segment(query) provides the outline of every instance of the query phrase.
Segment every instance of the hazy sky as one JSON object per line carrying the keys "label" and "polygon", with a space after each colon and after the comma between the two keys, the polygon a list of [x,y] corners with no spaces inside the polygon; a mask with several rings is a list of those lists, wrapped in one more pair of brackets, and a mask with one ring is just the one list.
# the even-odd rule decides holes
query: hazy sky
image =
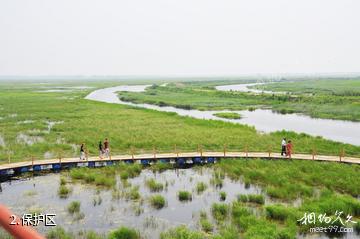
{"label": "hazy sky", "polygon": [[360,72],[360,0],[354,0],[121,0],[0,0],[0,75],[72,75],[76,74],[95,75],[238,75],[244,74],[338,72]]}

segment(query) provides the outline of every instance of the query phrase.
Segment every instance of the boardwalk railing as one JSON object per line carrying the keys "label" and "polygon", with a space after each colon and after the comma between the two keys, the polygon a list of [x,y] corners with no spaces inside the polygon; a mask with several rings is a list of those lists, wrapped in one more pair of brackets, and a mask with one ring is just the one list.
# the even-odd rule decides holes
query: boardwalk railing
{"label": "boardwalk railing", "polygon": [[[246,147],[244,151],[228,151],[225,145],[222,151],[204,151],[202,147],[199,146],[197,152],[185,152],[176,147],[172,152],[168,152],[158,151],[155,147],[151,152],[139,150],[132,148],[128,154],[116,155],[109,155],[109,157],[101,158],[99,156],[93,157],[87,157],[83,161],[79,158],[64,158],[60,157],[56,159],[41,160],[37,160],[33,157],[28,161],[4,164],[0,165],[0,176],[10,176],[16,174],[27,172],[31,172],[49,170],[58,170],[75,167],[100,167],[110,165],[112,165],[117,162],[134,163],[140,163],[144,165],[147,165],[159,162],[162,163],[170,163],[179,165],[194,164],[213,163],[220,159],[239,158],[252,159],[256,158],[267,159],[282,159],[289,160],[289,158],[281,155],[280,153],[271,152],[270,150],[267,152],[249,152]],[[316,155],[314,151],[312,154],[292,154],[291,159],[321,161],[338,162],[356,164],[360,164],[360,158],[350,157],[346,157],[343,151],[339,156]]]}

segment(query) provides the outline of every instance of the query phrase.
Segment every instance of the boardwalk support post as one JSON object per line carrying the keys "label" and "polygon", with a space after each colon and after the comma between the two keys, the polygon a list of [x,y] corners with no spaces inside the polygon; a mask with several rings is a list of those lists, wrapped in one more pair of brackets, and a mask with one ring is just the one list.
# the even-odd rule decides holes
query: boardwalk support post
{"label": "boardwalk support post", "polygon": [[312,153],[312,160],[315,160],[316,150],[317,149],[313,148]]}
{"label": "boardwalk support post", "polygon": [[245,153],[247,159],[248,156],[248,145],[246,145],[245,148]]}
{"label": "boardwalk support post", "polygon": [[271,147],[269,145],[268,150],[268,157],[271,158]]}
{"label": "boardwalk support post", "polygon": [[345,153],[344,148],[342,148],[340,152],[339,159],[340,157],[340,162],[342,162],[343,157],[344,159]]}
{"label": "boardwalk support post", "polygon": [[200,156],[203,157],[203,150],[201,145],[198,145],[198,152],[200,152]]}
{"label": "boardwalk support post", "polygon": [[223,149],[223,154],[225,158],[226,155],[226,144],[224,144]]}
{"label": "boardwalk support post", "polygon": [[133,161],[134,159],[134,147],[132,145],[131,150],[131,154]]}
{"label": "boardwalk support post", "polygon": [[156,147],[154,145],[153,150],[154,159],[156,159]]}
{"label": "boardwalk support post", "polygon": [[177,149],[177,145],[175,143],[174,147],[175,155],[176,153],[177,157],[179,157],[179,153]]}

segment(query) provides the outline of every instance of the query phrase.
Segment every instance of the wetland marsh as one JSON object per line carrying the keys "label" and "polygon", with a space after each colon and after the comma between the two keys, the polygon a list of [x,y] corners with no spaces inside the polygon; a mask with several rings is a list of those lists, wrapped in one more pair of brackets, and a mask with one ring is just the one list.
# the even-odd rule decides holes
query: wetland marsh
{"label": "wetland marsh", "polygon": [[[26,175],[1,183],[0,201],[16,213],[56,213],[57,228],[38,227],[37,229],[49,238],[125,238],[198,239],[317,238],[329,238],[336,236],[346,239],[358,238],[358,226],[348,223],[354,232],[340,234],[309,233],[309,227],[297,222],[306,212],[325,213],[333,217],[337,210],[342,210],[356,221],[360,219],[360,170],[358,165],[305,161],[224,159],[214,165],[195,166],[188,168],[175,168],[170,164],[157,163],[149,167],[122,164],[101,168],[76,168],[58,173]],[[308,115],[282,114],[276,112],[277,105],[269,105],[277,97],[287,97],[293,103],[293,99],[299,97],[299,93],[274,95],[250,92],[223,92],[213,89],[217,85],[223,85],[224,81],[198,82],[191,81],[170,83],[158,81],[154,84],[144,80],[131,85],[126,81],[92,82],[85,84],[81,81],[47,85],[44,92],[44,86],[25,82],[13,85],[2,82],[0,99],[0,163],[14,162],[55,157],[78,157],[79,143],[85,142],[91,155],[98,155],[97,142],[106,137],[110,139],[112,154],[127,154],[131,148],[137,153],[152,151],[155,145],[159,152],[172,152],[175,144],[180,151],[194,151],[201,145],[204,150],[221,151],[224,145],[230,150],[241,150],[248,146],[251,151],[278,151],[282,137],[291,138],[295,143],[295,152],[310,153],[315,149],[321,154],[338,155],[343,148],[347,155],[360,157],[357,133],[359,122],[323,118],[315,119]],[[306,128],[310,129],[323,137],[312,137]],[[293,84],[290,82],[280,82],[272,84]],[[187,100],[192,94],[193,100]]]}

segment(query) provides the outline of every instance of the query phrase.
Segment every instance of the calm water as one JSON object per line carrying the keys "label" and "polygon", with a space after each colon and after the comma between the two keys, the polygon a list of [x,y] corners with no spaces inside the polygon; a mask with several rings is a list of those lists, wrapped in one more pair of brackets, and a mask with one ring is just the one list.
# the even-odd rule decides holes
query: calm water
{"label": "calm water", "polygon": [[[51,174],[1,183],[0,202],[6,205],[18,215],[30,212],[35,209],[43,213],[56,213],[55,222],[69,231],[89,230],[93,229],[99,232],[106,232],[123,225],[139,229],[146,238],[158,238],[159,233],[174,226],[185,225],[193,229],[198,229],[199,212],[204,209],[210,215],[210,208],[213,202],[220,202],[219,191],[224,191],[228,194],[225,203],[229,203],[235,200],[238,194],[260,194],[262,190],[258,186],[246,185],[240,181],[235,181],[225,178],[222,189],[209,185],[213,170],[208,168],[185,169],[167,170],[161,173],[155,173],[149,170],[143,170],[139,176],[128,180],[132,186],[139,186],[139,191],[143,199],[142,203],[127,200],[123,198],[113,199],[111,190],[103,189],[99,190],[94,186],[78,183],[68,183],[73,190],[67,199],[60,199],[57,193],[60,183],[60,174]],[[163,208],[158,210],[151,207],[146,199],[153,194],[146,186],[144,182],[152,177],[159,182],[169,184],[160,194],[166,198],[168,204]],[[84,219],[76,220],[67,211],[67,206],[74,200],[81,201],[81,210],[85,215]],[[176,198],[179,190],[192,191],[193,199],[187,202],[181,202]],[[197,182],[205,182],[209,187],[201,194],[197,194],[195,190]],[[93,200],[100,196],[102,201],[100,205],[94,206]],[[136,215],[134,207],[140,207],[143,211],[140,215]],[[44,233],[50,228],[38,227],[39,231]],[[121,191],[123,186],[118,178],[118,186]]]}
{"label": "calm water", "polygon": [[[253,126],[259,131],[267,133],[284,130],[294,131],[300,133],[306,133],[313,136],[321,136],[327,139],[355,145],[360,145],[360,122],[353,122],[340,120],[320,119],[312,118],[308,116],[297,114],[287,114],[285,115],[276,113],[269,110],[264,110],[260,109],[255,111],[232,111],[242,115],[242,119],[226,119],[214,116],[213,113],[226,112],[230,111],[210,111],[188,110],[171,107],[164,107],[148,104],[136,104],[134,103],[121,101],[118,96],[117,92],[125,91],[136,92],[142,92],[150,85],[138,85],[128,86],[124,86],[120,86],[102,89],[97,90],[89,94],[86,99],[110,103],[115,103],[168,112],[174,112],[182,116],[188,116],[196,118],[209,120],[210,119],[242,124]],[[224,90],[233,87],[238,90],[251,91],[246,87],[253,84],[242,84],[244,85],[221,86]]]}
{"label": "calm water", "polygon": [[[200,211],[205,211],[212,223],[216,225],[211,216],[211,204],[220,202],[219,193],[223,190],[227,195],[224,203],[230,203],[237,199],[238,194],[263,194],[263,190],[259,187],[254,185],[245,185],[241,180],[235,181],[225,177],[222,188],[216,187],[209,182],[214,172],[212,168],[200,167],[201,168],[178,169],[167,170],[160,173],[144,169],[138,177],[127,180],[133,186],[138,186],[142,201],[133,201],[122,198],[113,198],[112,190],[69,180],[66,185],[73,190],[67,199],[60,199],[57,193],[60,183],[60,174],[48,174],[41,176],[32,177],[0,183],[0,202],[6,205],[17,215],[21,215],[35,211],[39,213],[56,213],[55,220],[57,225],[76,234],[80,231],[93,230],[99,233],[106,233],[121,226],[133,227],[140,231],[142,236],[149,239],[158,238],[160,233],[175,226],[184,225],[195,230],[200,230],[199,221]],[[145,181],[152,178],[166,186],[163,191],[159,192],[166,200],[166,206],[161,209],[154,209],[148,202],[149,197],[157,193],[151,192],[145,185]],[[80,210],[85,216],[79,220],[67,212],[68,205],[75,200],[81,202]],[[178,190],[186,190],[192,192],[192,201],[180,202],[177,197]],[[327,235],[317,234],[298,235],[298,238],[305,238],[328,239]],[[209,186],[201,195],[196,192],[196,186],[198,182],[204,182]],[[347,239],[359,238],[355,233],[348,233],[340,238]],[[35,229],[44,234],[51,228],[40,225]],[[118,176],[116,187],[121,191],[126,189]],[[265,196],[265,205],[279,203]],[[259,214],[259,208],[253,205],[251,207],[255,214]],[[101,204],[94,204],[94,199],[98,200],[101,198]],[[141,214],[136,213],[136,208],[141,208]],[[296,200],[293,205],[298,205],[302,201]]]}
{"label": "calm water", "polygon": [[[224,85],[214,87],[218,90],[223,91],[234,91],[245,92],[262,93],[275,93],[270,91],[266,91],[250,88],[248,88],[253,86],[265,84],[266,83],[250,83],[248,84],[242,84]],[[275,92],[278,93],[280,92]]]}

